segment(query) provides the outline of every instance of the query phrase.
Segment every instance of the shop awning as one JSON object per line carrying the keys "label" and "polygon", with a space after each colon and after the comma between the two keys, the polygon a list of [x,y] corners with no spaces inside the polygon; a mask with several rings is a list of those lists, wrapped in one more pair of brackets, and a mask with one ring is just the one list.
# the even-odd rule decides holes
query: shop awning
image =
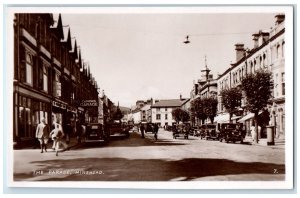
{"label": "shop awning", "polygon": [[[250,113],[246,115],[245,116],[238,120],[238,122],[243,122],[253,118],[254,117],[254,113]],[[261,114],[261,112],[258,113]]]}
{"label": "shop awning", "polygon": [[[217,116],[214,118],[214,122],[220,123],[229,122],[229,113],[225,113],[227,114],[221,114]],[[241,117],[242,116],[237,116],[233,114],[231,118],[232,121],[237,119]]]}

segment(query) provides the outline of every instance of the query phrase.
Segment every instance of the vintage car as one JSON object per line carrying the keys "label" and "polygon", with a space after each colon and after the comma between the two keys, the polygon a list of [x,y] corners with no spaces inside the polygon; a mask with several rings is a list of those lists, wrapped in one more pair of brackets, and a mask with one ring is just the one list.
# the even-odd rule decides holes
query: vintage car
{"label": "vintage car", "polygon": [[226,143],[231,142],[236,143],[234,142],[238,141],[242,144],[245,136],[243,129],[243,124],[241,123],[220,123],[219,125],[218,123],[219,137],[219,141],[221,142],[224,140]]}
{"label": "vintage car", "polygon": [[152,123],[148,123],[146,124],[145,125],[145,131],[146,133],[151,132],[149,133],[154,133],[154,127]]}
{"label": "vintage car", "polygon": [[183,137],[184,139],[188,139],[189,133],[189,131],[190,127],[184,124],[180,124],[178,125],[174,125],[172,129],[173,135],[173,139],[175,139],[179,137]]}
{"label": "vintage car", "polygon": [[109,135],[104,129],[103,125],[99,123],[88,123],[85,128],[84,139],[83,139],[85,143],[97,142],[102,143],[109,143]]}
{"label": "vintage car", "polygon": [[217,131],[217,125],[215,124],[203,124],[202,126],[201,124],[200,137],[202,139],[203,139],[210,140],[208,139],[218,140],[219,138],[219,133]]}
{"label": "vintage car", "polygon": [[130,128],[126,124],[119,122],[110,122],[112,123],[107,123],[105,129],[110,135],[110,137],[121,137],[128,138],[130,134],[129,133]]}

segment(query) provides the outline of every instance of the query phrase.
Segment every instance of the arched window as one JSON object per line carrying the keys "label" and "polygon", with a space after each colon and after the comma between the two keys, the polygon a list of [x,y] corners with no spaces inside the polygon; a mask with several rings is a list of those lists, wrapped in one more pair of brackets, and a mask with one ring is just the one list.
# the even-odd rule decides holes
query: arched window
{"label": "arched window", "polygon": [[259,63],[261,65],[259,65],[261,69],[263,66],[262,56],[260,56],[259,59]]}
{"label": "arched window", "polygon": [[283,41],[282,46],[282,57],[286,56],[285,55],[285,41]]}
{"label": "arched window", "polygon": [[244,68],[242,68],[242,78],[244,75]]}
{"label": "arched window", "polygon": [[266,61],[266,54],[263,54],[263,67],[266,67],[267,66]]}
{"label": "arched window", "polygon": [[277,50],[276,53],[277,51],[276,55],[278,55],[276,57],[277,59],[281,57],[282,57],[281,48],[280,44],[278,44],[277,46]]}

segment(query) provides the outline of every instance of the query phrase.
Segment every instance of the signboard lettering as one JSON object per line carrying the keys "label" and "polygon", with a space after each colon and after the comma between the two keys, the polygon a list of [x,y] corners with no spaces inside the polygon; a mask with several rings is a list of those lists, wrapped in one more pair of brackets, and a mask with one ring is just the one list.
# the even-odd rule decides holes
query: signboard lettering
{"label": "signboard lettering", "polygon": [[98,104],[96,100],[82,100],[80,104],[81,107],[91,107],[98,106]]}
{"label": "signboard lettering", "polygon": [[52,102],[53,106],[58,107],[62,109],[66,109],[66,105],[62,103],[55,101]]}

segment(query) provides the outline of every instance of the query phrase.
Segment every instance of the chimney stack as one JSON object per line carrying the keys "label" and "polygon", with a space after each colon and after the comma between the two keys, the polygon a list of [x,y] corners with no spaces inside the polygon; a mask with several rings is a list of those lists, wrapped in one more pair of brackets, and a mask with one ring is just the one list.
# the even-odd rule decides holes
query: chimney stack
{"label": "chimney stack", "polygon": [[260,35],[256,33],[252,35],[253,37],[254,44],[254,48],[257,48],[259,45],[258,40],[259,36]]}
{"label": "chimney stack", "polygon": [[245,54],[244,44],[239,43],[235,44],[236,49],[235,47],[236,53],[236,62],[237,62],[243,58]]}
{"label": "chimney stack", "polygon": [[267,42],[269,39],[269,37],[270,33],[265,31],[261,31],[260,34],[262,37],[263,43]]}
{"label": "chimney stack", "polygon": [[182,95],[180,93],[180,100],[182,100]]}
{"label": "chimney stack", "polygon": [[283,14],[278,14],[274,17],[276,18],[276,23],[274,24],[278,25],[284,21],[285,19],[285,15]]}

